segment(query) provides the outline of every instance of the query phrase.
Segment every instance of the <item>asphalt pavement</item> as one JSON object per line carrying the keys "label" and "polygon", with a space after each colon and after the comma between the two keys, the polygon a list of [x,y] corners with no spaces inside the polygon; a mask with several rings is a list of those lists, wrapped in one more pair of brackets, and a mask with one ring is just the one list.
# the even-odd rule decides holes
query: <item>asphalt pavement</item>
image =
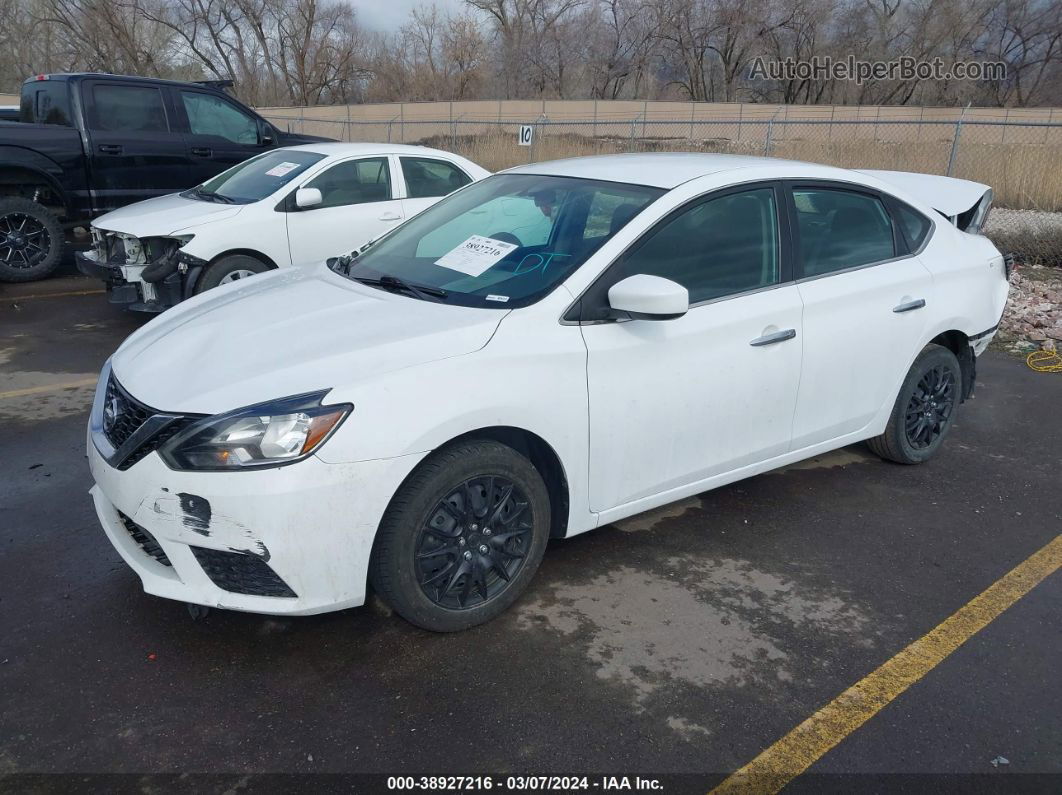
{"label": "asphalt pavement", "polygon": [[[286,619],[218,611],[194,621],[183,605],[146,595],[103,535],[92,508],[84,446],[91,382],[107,355],[144,319],[110,307],[89,280],[66,278],[35,290],[0,287],[0,777],[29,773],[306,773],[690,775],[683,781],[705,791],[965,604],[1062,532],[1062,375],[1033,373],[1021,361],[992,351],[980,359],[976,397],[963,406],[942,454],[922,467],[887,464],[859,445],[741,482],[552,546],[527,594],[501,619],[462,634],[436,635],[415,629],[377,604],[322,616]],[[897,777],[915,788],[962,781],[962,788],[1044,788],[1062,782],[1062,573],[1058,570],[815,763],[794,788],[856,787]]]}

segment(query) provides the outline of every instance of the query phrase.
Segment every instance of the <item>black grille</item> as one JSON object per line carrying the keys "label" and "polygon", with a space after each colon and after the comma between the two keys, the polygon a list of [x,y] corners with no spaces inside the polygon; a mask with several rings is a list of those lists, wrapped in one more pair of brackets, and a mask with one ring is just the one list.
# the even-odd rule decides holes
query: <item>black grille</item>
{"label": "black grille", "polygon": [[182,417],[175,420],[158,432],[132,452],[119,464],[118,469],[125,470],[132,466],[150,453],[156,450],[167,441],[193,422],[193,418],[187,417]]}
{"label": "black grille", "polygon": [[218,587],[230,592],[258,596],[281,597],[296,597],[295,593],[268,565],[261,557],[250,553],[225,551],[191,546],[191,550],[207,575]]}
{"label": "black grille", "polygon": [[[105,435],[115,450],[119,450],[142,425],[152,416],[162,413],[133,398],[118,382],[112,373],[108,381],[104,404],[103,430]],[[200,415],[179,416],[163,427],[117,462],[113,462],[119,470],[126,470],[145,457],[194,422]]]}
{"label": "black grille", "polygon": [[119,512],[120,519],[132,538],[141,548],[145,553],[163,565],[171,567],[172,565],[165,552],[151,533],[131,520],[128,516]]}
{"label": "black grille", "polygon": [[157,412],[131,397],[118,383],[112,374],[108,381],[104,405],[104,433],[115,449],[119,449],[129,438],[149,417]]}

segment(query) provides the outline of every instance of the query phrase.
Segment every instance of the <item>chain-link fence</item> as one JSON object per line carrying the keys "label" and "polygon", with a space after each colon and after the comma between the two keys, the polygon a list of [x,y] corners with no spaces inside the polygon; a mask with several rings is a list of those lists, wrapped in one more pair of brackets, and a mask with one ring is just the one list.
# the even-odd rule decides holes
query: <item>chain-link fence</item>
{"label": "chain-link fence", "polygon": [[[994,189],[995,207],[986,231],[1001,248],[1015,253],[1024,262],[1062,265],[1062,122],[940,121],[873,119],[852,120],[758,119],[663,121],[637,116],[628,119],[558,120],[545,117],[501,120],[463,119],[428,120],[396,118],[384,121],[333,120],[268,113],[270,120],[289,130],[344,140],[419,144],[454,151],[494,171],[525,163],[596,154],[681,151],[762,155],[855,168],[885,169],[947,175],[988,184]],[[522,124],[535,127],[531,146],[519,146],[517,136]]]}

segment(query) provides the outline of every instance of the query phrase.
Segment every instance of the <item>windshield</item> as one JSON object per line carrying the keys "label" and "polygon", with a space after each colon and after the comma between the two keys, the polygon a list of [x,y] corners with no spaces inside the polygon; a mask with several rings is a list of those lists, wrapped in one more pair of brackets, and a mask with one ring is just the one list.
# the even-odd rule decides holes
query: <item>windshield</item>
{"label": "windshield", "polygon": [[540,299],[575,270],[640,211],[665,191],[651,187],[564,177],[502,173],[464,188],[398,227],[350,263],[346,273],[351,278],[369,281],[401,282],[432,290],[434,298],[448,303],[504,309],[528,305]]}
{"label": "windshield", "polygon": [[270,152],[243,162],[227,170],[210,180],[182,194],[186,197],[206,201],[220,201],[224,203],[247,204],[258,201],[274,193],[304,172],[312,165],[323,159],[326,155],[305,151],[280,150]]}

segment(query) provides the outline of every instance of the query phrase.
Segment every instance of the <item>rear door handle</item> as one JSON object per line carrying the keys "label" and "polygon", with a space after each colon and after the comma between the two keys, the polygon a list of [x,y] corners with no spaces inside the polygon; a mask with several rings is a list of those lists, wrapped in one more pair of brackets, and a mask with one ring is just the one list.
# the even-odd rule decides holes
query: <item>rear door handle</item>
{"label": "rear door handle", "polygon": [[379,220],[384,221],[395,221],[403,219],[400,214],[392,212],[386,212],[379,216]]}
{"label": "rear door handle", "polygon": [[795,329],[785,329],[780,331],[765,335],[750,341],[749,345],[759,347],[778,343],[792,339],[797,336]]}
{"label": "rear door handle", "polygon": [[122,154],[122,146],[115,144],[101,144],[97,147],[101,153],[108,154]]}
{"label": "rear door handle", "polygon": [[191,149],[191,153],[194,155],[204,157],[208,157],[212,156],[212,149],[205,147],[196,147]]}
{"label": "rear door handle", "polygon": [[892,309],[893,313],[902,313],[919,309],[925,307],[926,302],[923,298],[902,303]]}

